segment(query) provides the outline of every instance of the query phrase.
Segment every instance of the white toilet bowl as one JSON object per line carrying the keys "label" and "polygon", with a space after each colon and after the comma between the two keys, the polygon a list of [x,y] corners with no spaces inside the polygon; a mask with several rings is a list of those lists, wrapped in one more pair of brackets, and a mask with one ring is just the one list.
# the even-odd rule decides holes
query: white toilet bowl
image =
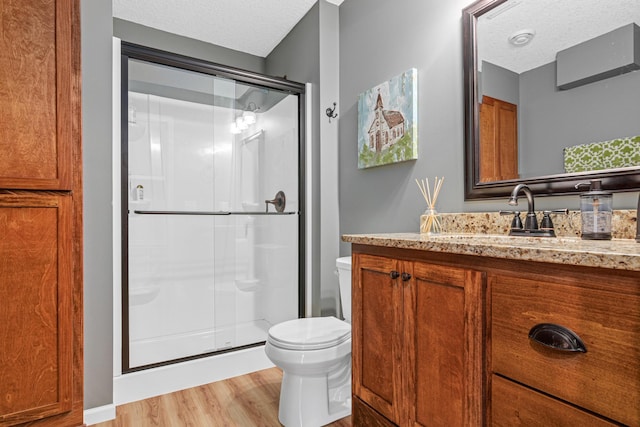
{"label": "white toilet bowl", "polygon": [[[283,371],[279,410],[279,421],[287,427],[319,427],[351,414],[351,334],[350,315],[350,274],[340,274],[341,296],[344,304],[348,293],[349,308],[343,310],[348,321],[343,321],[333,317],[304,318],[291,320],[275,325],[269,330],[265,351],[270,360]],[[351,257],[339,258],[337,264],[339,269],[350,269]],[[348,287],[342,282],[348,278]]]}

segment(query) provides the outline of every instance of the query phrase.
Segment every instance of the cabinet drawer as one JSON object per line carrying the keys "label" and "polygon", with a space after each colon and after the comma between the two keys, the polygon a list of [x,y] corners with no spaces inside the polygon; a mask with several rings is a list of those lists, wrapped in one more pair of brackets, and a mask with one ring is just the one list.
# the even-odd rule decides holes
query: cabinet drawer
{"label": "cabinet drawer", "polygon": [[[535,280],[531,278],[497,275],[490,277],[491,299],[491,365],[492,371],[606,417],[628,425],[640,425],[640,312],[640,280],[633,278],[587,276],[577,273],[574,278],[568,277],[550,280]],[[561,325],[575,332],[585,344],[586,353],[572,353],[555,350],[531,341],[528,337],[531,328],[540,323],[551,323]]]}
{"label": "cabinet drawer", "polygon": [[587,426],[594,427],[606,427],[615,425],[567,404],[527,388],[523,387],[503,378],[493,375],[491,398],[492,403],[491,416],[491,425],[495,427],[509,427],[520,425],[535,427],[545,427],[549,426],[562,427]]}

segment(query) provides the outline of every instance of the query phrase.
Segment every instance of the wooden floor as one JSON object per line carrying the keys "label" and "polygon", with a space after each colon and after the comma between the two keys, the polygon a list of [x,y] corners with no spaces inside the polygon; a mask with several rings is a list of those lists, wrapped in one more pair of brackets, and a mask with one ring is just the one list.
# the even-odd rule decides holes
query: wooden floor
{"label": "wooden floor", "polygon": [[[277,367],[242,376],[123,405],[116,407],[116,419],[93,425],[97,427],[145,427],[152,426],[175,427],[274,427],[281,426],[278,420],[278,406],[282,373]],[[351,416],[330,424],[331,427],[351,427]]]}

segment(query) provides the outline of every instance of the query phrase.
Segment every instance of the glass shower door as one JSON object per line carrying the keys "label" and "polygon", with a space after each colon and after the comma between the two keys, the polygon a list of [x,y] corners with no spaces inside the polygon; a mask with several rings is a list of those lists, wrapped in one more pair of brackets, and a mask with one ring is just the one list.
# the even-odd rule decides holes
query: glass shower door
{"label": "glass shower door", "polygon": [[[128,208],[126,219],[127,259],[125,335],[125,371],[257,344],[265,341],[268,328],[273,324],[299,316],[299,279],[298,96],[238,82],[234,80],[133,59],[128,60],[127,140],[123,146]],[[281,213],[269,202],[279,190],[286,194],[286,204]]]}

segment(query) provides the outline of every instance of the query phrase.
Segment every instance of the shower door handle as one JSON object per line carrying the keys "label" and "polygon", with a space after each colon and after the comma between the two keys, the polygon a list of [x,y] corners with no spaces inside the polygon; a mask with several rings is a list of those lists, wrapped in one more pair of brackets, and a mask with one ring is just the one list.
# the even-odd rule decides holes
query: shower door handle
{"label": "shower door handle", "polygon": [[273,204],[277,212],[283,212],[285,208],[286,204],[286,200],[285,193],[282,191],[278,191],[276,194],[275,198],[272,200],[265,200],[266,213],[267,211],[268,213],[268,208],[269,204]]}

